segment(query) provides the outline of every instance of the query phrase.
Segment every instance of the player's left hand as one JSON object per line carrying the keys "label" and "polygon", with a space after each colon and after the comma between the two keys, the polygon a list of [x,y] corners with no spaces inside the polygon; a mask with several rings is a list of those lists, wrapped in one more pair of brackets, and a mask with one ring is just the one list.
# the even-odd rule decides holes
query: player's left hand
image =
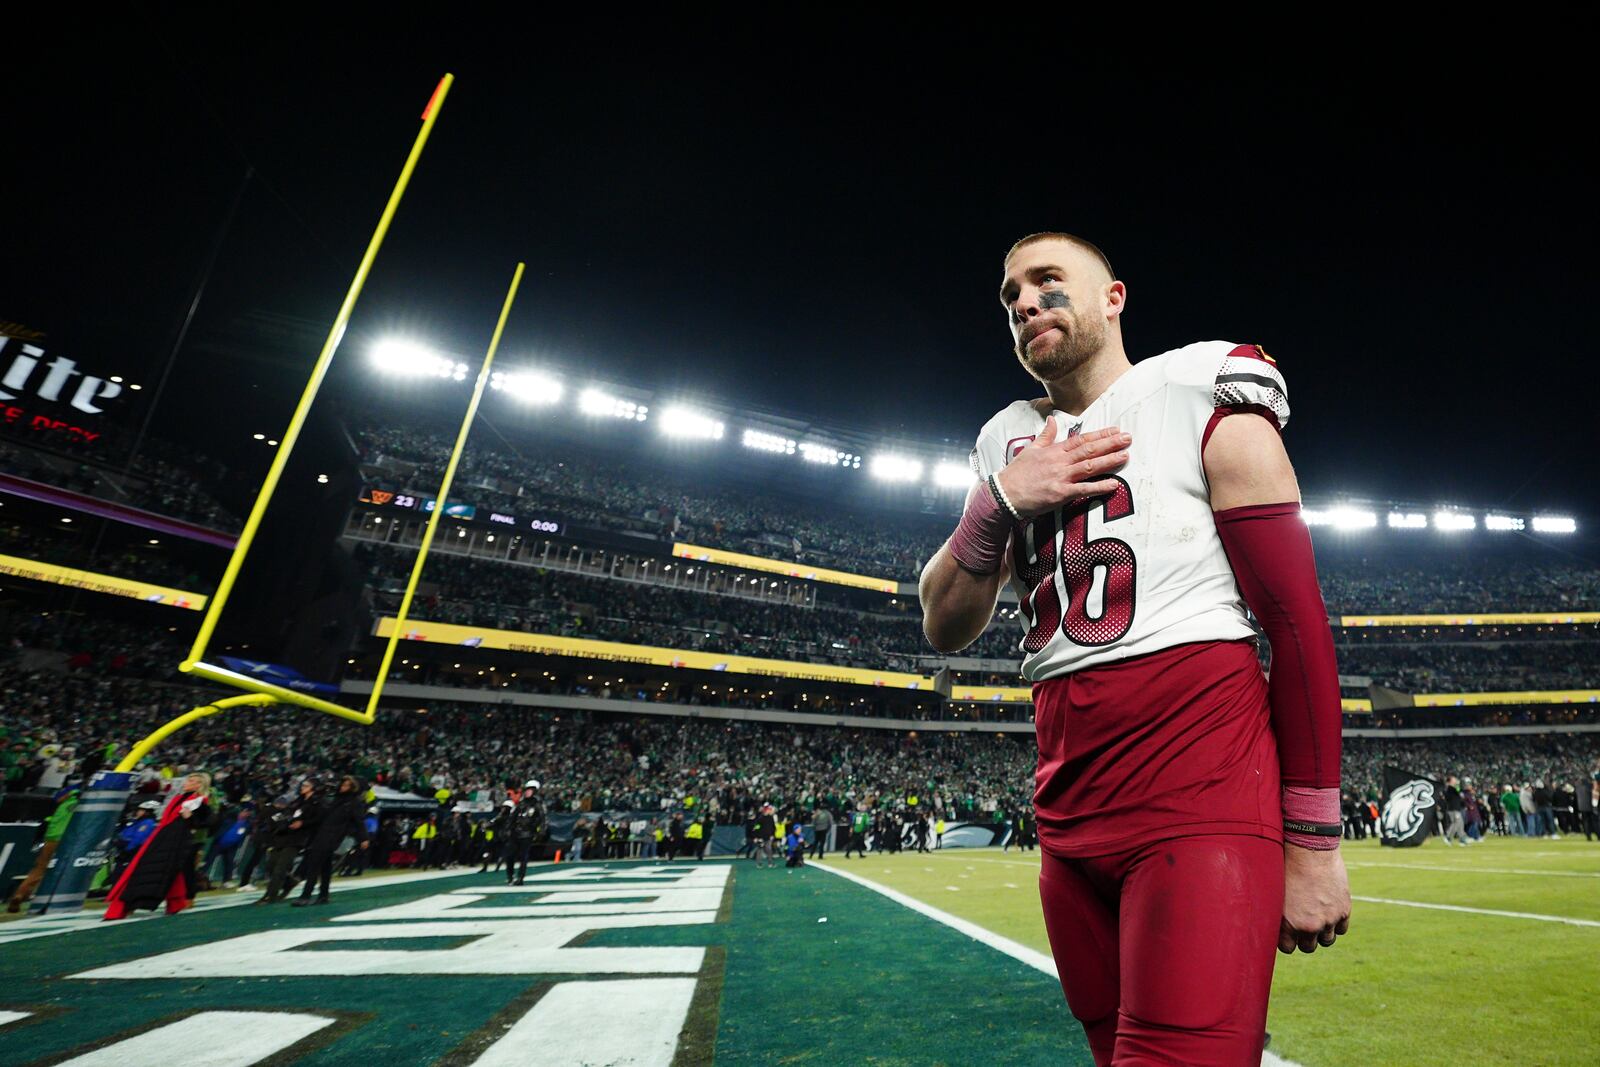
{"label": "player's left hand", "polygon": [[1347,872],[1339,849],[1317,851],[1285,843],[1285,894],[1278,946],[1281,952],[1291,954],[1297,949],[1310,954],[1319,946],[1331,946],[1339,936],[1347,932],[1351,907]]}

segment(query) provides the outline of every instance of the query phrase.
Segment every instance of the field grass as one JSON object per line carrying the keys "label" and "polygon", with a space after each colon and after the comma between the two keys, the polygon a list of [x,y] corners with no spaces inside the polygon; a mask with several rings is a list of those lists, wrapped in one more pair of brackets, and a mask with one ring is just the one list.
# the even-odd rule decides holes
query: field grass
{"label": "field grass", "polygon": [[[1278,957],[1269,1023],[1273,1052],[1307,1067],[1347,1067],[1510,1064],[1561,1067],[1600,1064],[1600,925],[1584,926],[1528,918],[1426,909],[1357,899],[1350,934],[1331,950]],[[1569,837],[1558,841],[1495,838],[1471,847],[1447,848],[1436,842],[1411,850],[1384,849],[1374,841],[1344,843],[1354,896],[1600,922],[1600,844]],[[826,861],[1048,954],[1037,888],[1038,854],[982,849]]]}

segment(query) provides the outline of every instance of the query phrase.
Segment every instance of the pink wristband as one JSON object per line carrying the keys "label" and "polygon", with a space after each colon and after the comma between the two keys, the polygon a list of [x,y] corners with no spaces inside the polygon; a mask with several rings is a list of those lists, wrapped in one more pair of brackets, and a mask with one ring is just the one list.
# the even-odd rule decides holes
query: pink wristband
{"label": "pink wristband", "polygon": [[[1340,793],[1338,787],[1318,788],[1283,786],[1281,792],[1282,815],[1286,823],[1290,822],[1335,827],[1341,826]],[[1332,850],[1339,848],[1341,836],[1297,832],[1286,825],[1284,835],[1285,842],[1311,850]]]}
{"label": "pink wristband", "polygon": [[963,515],[950,543],[951,554],[963,569],[978,575],[990,575],[998,571],[1008,544],[1012,520],[991,493],[986,482],[981,480],[970,489]]}

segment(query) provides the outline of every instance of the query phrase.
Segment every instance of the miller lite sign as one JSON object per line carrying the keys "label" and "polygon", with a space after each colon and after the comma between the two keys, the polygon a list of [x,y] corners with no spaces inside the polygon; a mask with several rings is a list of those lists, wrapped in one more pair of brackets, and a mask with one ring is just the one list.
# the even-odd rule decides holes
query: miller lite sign
{"label": "miller lite sign", "polygon": [[86,414],[101,414],[104,410],[98,403],[115,398],[123,392],[123,385],[78,371],[74,360],[58,355],[47,360],[45,350],[39,346],[0,334],[0,364],[5,366],[4,376],[0,378],[0,401],[9,401],[31,396],[46,401],[66,403]]}

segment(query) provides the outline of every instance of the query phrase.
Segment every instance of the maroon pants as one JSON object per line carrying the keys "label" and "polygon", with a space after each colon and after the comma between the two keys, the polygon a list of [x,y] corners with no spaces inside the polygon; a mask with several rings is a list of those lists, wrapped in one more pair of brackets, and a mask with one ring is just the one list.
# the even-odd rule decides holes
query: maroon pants
{"label": "maroon pants", "polygon": [[1040,886],[1047,931],[1069,1008],[1084,1027],[1097,1067],[1183,1064],[1190,1067],[1238,1067],[1259,1065],[1284,894],[1283,845],[1266,838],[1243,835],[1208,835],[1169,839],[1115,855],[1072,860],[1043,854]]}

